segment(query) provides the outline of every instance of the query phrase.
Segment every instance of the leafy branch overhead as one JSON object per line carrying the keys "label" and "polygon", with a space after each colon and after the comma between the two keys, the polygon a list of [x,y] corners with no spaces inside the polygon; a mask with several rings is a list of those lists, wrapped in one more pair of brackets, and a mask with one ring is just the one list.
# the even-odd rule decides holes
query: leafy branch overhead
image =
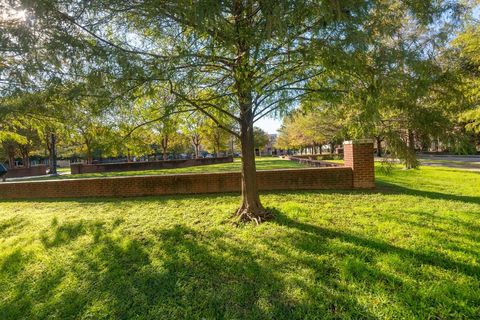
{"label": "leafy branch overhead", "polygon": [[[236,217],[241,220],[260,222],[271,217],[271,213],[263,208],[258,194],[255,171],[255,126],[263,117],[281,117],[294,113],[301,130],[294,139],[310,139],[312,144],[333,143],[348,137],[376,137],[378,141],[391,139],[392,152],[404,158],[408,165],[414,165],[414,142],[421,136],[450,139],[458,133],[452,115],[462,113],[469,108],[464,102],[463,81],[449,59],[451,34],[455,34],[464,27],[458,22],[470,12],[467,4],[450,1],[349,1],[229,0],[225,1],[155,0],[138,1],[112,0],[85,1],[81,0],[11,0],[6,7],[11,18],[0,24],[0,42],[3,54],[0,63],[0,113],[5,115],[17,112],[45,120],[54,118],[61,124],[70,123],[72,144],[81,142],[90,160],[94,157],[90,149],[100,149],[108,155],[147,153],[145,145],[161,147],[164,159],[177,136],[187,138],[198,157],[200,143],[207,145],[217,153],[235,140],[239,142],[242,156],[242,201]],[[473,44],[463,45],[466,60],[476,63],[470,54]],[[299,117],[298,112],[324,117],[318,124],[312,116]],[[470,121],[467,128],[476,126]]]}

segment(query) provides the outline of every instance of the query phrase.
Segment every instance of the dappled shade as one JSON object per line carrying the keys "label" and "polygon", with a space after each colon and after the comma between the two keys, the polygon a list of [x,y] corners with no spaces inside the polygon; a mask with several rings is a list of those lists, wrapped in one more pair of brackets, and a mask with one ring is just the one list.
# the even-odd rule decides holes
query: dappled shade
{"label": "dappled shade", "polygon": [[[261,198],[277,219],[257,227],[250,225],[234,226],[229,219],[239,200],[234,196],[185,196],[115,200],[77,200],[0,203],[5,214],[0,220],[0,286],[5,293],[0,308],[1,319],[59,317],[130,318],[140,314],[145,318],[264,318],[287,319],[323,316],[327,318],[355,318],[402,317],[423,318],[476,317],[480,300],[476,290],[480,282],[479,250],[480,232],[478,217],[480,213],[480,196],[475,188],[459,187],[460,181],[479,184],[479,174],[439,169],[425,168],[420,171],[394,171],[391,176],[378,175],[379,184],[376,191],[268,193]],[[439,178],[433,185],[429,177],[435,170]]]}

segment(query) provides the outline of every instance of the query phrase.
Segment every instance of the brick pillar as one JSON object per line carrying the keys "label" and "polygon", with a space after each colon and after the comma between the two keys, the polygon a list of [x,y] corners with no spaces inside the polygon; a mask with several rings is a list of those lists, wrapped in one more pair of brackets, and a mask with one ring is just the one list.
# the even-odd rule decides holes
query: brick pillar
{"label": "brick pillar", "polygon": [[374,166],[374,156],[373,141],[368,139],[361,139],[363,140],[344,141],[344,158],[345,166],[353,169],[353,188],[358,188],[363,189],[375,187]]}

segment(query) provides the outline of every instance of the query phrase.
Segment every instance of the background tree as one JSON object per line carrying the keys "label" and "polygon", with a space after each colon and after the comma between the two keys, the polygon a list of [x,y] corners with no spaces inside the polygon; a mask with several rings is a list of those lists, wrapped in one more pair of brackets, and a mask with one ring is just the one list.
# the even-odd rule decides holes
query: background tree
{"label": "background tree", "polygon": [[342,125],[340,116],[334,113],[332,109],[321,105],[310,106],[303,105],[289,116],[284,118],[277,143],[277,147],[289,149],[291,148],[299,150],[302,154],[305,148],[309,148],[311,153],[321,153],[323,145],[328,145],[331,151],[334,152],[334,147],[345,139],[345,129]]}
{"label": "background tree", "polygon": [[465,123],[466,129],[475,133],[480,134],[480,21],[476,20],[470,20],[466,27],[465,31],[458,36],[454,41],[455,49],[451,60],[455,61],[458,69],[462,76],[462,86],[460,88],[465,95],[470,108],[460,115],[460,120]]}
{"label": "background tree", "polygon": [[254,146],[255,150],[259,149],[259,155],[261,155],[261,152],[264,147],[269,143],[270,139],[269,135],[263,130],[262,129],[258,127],[254,127]]}
{"label": "background tree", "polygon": [[[403,160],[407,167],[413,167],[417,165],[415,154],[416,136],[436,136],[442,133],[452,116],[458,109],[448,109],[446,104],[435,103],[444,98],[439,89],[452,79],[437,59],[440,53],[439,49],[445,46],[449,33],[456,28],[455,19],[443,19],[434,24],[418,24],[418,17],[413,17],[406,8],[406,3],[393,1],[382,3],[371,9],[371,20],[365,20],[360,30],[366,31],[351,35],[364,39],[347,50],[340,50],[327,57],[320,57],[328,64],[337,66],[311,80],[310,85],[316,92],[303,100],[305,105],[321,104],[322,101],[329,101],[332,109],[340,112],[344,127],[348,129],[346,135],[352,138],[374,137],[387,140],[391,153]],[[455,12],[462,12],[462,6],[450,3],[451,8],[455,8]],[[320,91],[327,83],[333,88],[329,91]]]}
{"label": "background tree", "polygon": [[203,140],[203,135],[205,131],[206,119],[204,115],[198,112],[191,112],[187,118],[183,122],[183,132],[188,138],[190,142],[193,147],[194,154],[194,158],[196,159],[200,158],[201,145]]}
{"label": "background tree", "polygon": [[207,149],[212,151],[217,157],[221,157],[221,152],[228,150],[228,145],[231,140],[231,133],[222,128],[223,127],[227,128],[231,131],[234,131],[234,124],[231,119],[220,112],[215,114],[215,118],[219,120],[222,124],[222,126],[216,125],[218,124],[210,118],[206,118],[206,120],[203,127],[204,145]]}

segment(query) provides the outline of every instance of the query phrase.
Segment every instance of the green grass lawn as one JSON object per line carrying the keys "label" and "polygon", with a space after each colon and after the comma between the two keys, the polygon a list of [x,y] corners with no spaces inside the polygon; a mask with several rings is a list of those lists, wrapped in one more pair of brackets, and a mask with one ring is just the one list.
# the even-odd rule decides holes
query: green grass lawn
{"label": "green grass lawn", "polygon": [[233,226],[230,217],[240,201],[236,194],[114,199],[0,201],[0,319],[284,319],[375,319],[426,319],[479,318],[480,311],[480,173],[426,167],[408,171],[395,169],[389,177],[378,171],[376,191],[320,191],[263,193],[261,199],[276,215],[276,220],[257,226],[251,224]]}
{"label": "green grass lawn", "polygon": [[70,167],[59,167],[58,169],[57,167],[57,172],[60,173],[69,173],[71,172]]}
{"label": "green grass lawn", "polygon": [[[99,173],[91,173],[71,175],[62,175],[54,177],[45,177],[33,178],[29,180],[61,179],[92,178],[97,177],[131,176],[134,175],[156,175],[169,174],[192,173],[221,172],[224,171],[241,171],[241,159],[234,159],[234,162],[221,164],[207,165],[173,169],[147,170],[115,172]],[[298,168],[305,167],[304,165],[284,159],[272,157],[257,157],[256,160],[257,170],[283,169],[290,168]],[[65,169],[71,170],[68,168],[62,168],[63,171],[58,172],[66,172]]]}

